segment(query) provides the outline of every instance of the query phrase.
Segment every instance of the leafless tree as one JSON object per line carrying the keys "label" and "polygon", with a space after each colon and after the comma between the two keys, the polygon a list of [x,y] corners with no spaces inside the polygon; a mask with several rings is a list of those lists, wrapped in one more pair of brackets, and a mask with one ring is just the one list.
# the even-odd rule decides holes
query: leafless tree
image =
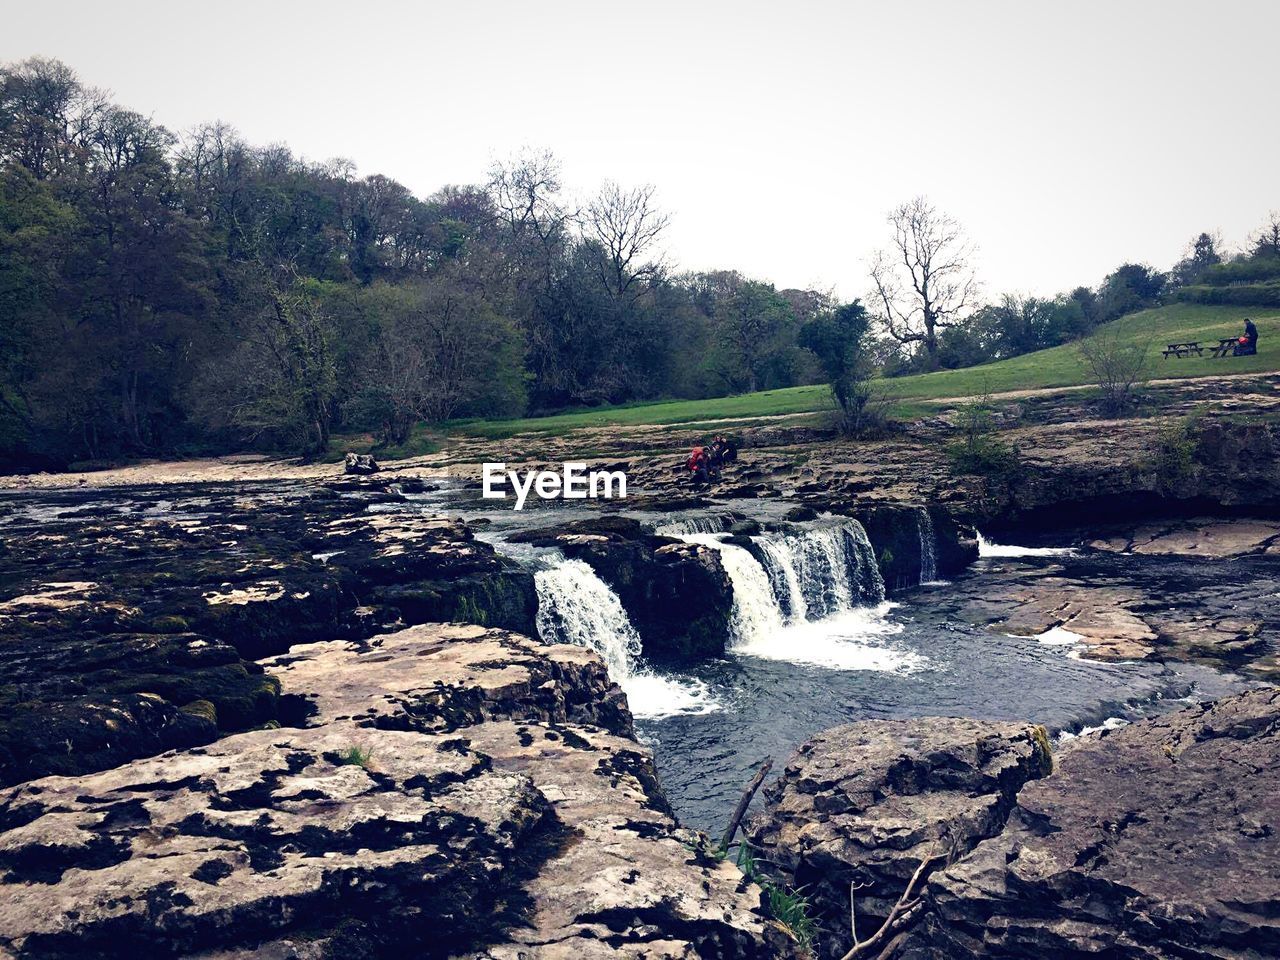
{"label": "leafless tree", "polygon": [[1113,416],[1123,413],[1133,400],[1133,391],[1147,376],[1150,338],[1128,339],[1116,331],[1113,325],[1104,325],[1079,345],[1080,353],[1100,390],[1104,409]]}
{"label": "leafless tree", "polygon": [[655,189],[651,184],[627,190],[612,181],[606,181],[595,199],[590,202],[586,211],[585,224],[588,235],[598,241],[604,252],[603,268],[605,285],[616,299],[626,298],[635,284],[659,275],[662,270],[661,258],[646,260],[647,256],[670,222],[670,217],[656,208],[653,201]]}
{"label": "leafless tree", "polygon": [[938,330],[965,322],[977,304],[979,286],[970,262],[974,251],[957,221],[938,211],[925,197],[918,197],[892,211],[888,219],[893,231],[892,245],[876,254],[869,270],[874,289],[869,297],[880,325],[895,339],[904,344],[922,343],[932,361],[938,351]]}
{"label": "leafless tree", "polygon": [[542,246],[552,246],[561,239],[573,218],[573,213],[562,205],[558,196],[562,188],[560,162],[551,152],[526,150],[507,160],[494,161],[490,169],[488,186],[504,224],[515,238],[535,237]]}

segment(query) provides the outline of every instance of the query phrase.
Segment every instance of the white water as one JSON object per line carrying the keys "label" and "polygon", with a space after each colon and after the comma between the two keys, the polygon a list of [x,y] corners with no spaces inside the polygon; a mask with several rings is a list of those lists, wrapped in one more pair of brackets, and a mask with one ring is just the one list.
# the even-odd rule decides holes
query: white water
{"label": "white water", "polygon": [[731,518],[723,514],[713,512],[672,520],[655,528],[654,533],[661,536],[682,537],[692,534],[704,534],[725,532],[728,528]]}
{"label": "white water", "polygon": [[732,627],[735,651],[742,645],[760,637],[776,634],[783,628],[784,618],[765,570],[749,551],[734,544],[722,542],[716,534],[695,534],[682,535],[687,542],[708,546],[719,551],[721,562],[733,586]]}
{"label": "white water", "polygon": [[917,517],[921,557],[919,583],[923,585],[937,582],[936,549],[936,541],[932,517],[924,506],[918,508]]}
{"label": "white water", "polygon": [[657,674],[640,660],[641,641],[618,597],[584,561],[562,559],[553,566],[535,573],[538,602],[536,625],[540,637],[546,643],[572,643],[595,650],[604,659],[610,676],[626,693],[633,715],[639,718],[654,718],[679,714],[703,714],[718,708],[703,682],[693,679],[678,679]]}
{"label": "white water", "polygon": [[791,534],[752,537],[764,563],[754,553],[715,534],[684,533],[683,540],[716,549],[733,587],[732,650],[735,654],[849,670],[898,671],[913,670],[925,662],[919,655],[887,646],[882,639],[903,629],[885,618],[892,605],[884,603],[884,585],[865,531],[855,520]]}
{"label": "white water", "polygon": [[1027,547],[1012,545],[995,544],[989,541],[978,532],[979,554],[981,558],[1015,557],[1032,556],[1070,556],[1076,553],[1075,548],[1037,547]]}

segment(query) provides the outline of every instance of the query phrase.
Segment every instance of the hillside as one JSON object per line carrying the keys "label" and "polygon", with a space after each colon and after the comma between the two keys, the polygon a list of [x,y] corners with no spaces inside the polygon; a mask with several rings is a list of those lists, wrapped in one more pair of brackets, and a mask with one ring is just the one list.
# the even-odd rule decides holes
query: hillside
{"label": "hillside", "polygon": [[[1180,303],[1131,314],[1109,325],[1129,340],[1148,342],[1149,368],[1152,378],[1185,378],[1280,370],[1280,312],[1273,308],[1218,306]],[[814,413],[828,409],[826,386],[811,385],[705,400],[685,400],[589,409],[550,416],[507,420],[456,422],[449,431],[456,435],[496,438],[525,432],[560,433],[581,428],[612,425],[629,426],[748,420],[757,418]],[[909,412],[919,407],[914,401],[949,399],[1024,390],[1086,385],[1090,379],[1076,344],[1072,343],[976,367],[884,380],[884,390]],[[1260,330],[1259,353],[1251,357],[1212,359],[1207,351],[1222,337],[1239,334],[1245,316],[1253,317]],[[1204,356],[1164,359],[1160,354],[1168,342],[1200,340],[1207,348]]]}

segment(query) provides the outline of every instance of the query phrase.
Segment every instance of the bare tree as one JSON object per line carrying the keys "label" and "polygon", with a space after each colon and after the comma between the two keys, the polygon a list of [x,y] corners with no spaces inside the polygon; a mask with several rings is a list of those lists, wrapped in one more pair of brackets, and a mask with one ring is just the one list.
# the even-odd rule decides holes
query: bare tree
{"label": "bare tree", "polygon": [[937,354],[939,329],[964,323],[977,304],[979,287],[970,262],[974,251],[958,223],[946,214],[940,213],[923,197],[918,197],[892,211],[888,219],[893,231],[891,246],[875,254],[870,271],[874,290],[869,298],[875,307],[877,320],[892,338],[903,344],[923,343],[932,363]]}
{"label": "bare tree", "polygon": [[1101,392],[1103,408],[1109,413],[1115,415],[1123,413],[1132,402],[1134,388],[1146,379],[1150,339],[1127,339],[1117,332],[1112,325],[1105,325],[1079,344],[1080,352]]}
{"label": "bare tree", "polygon": [[603,280],[613,296],[618,299],[626,297],[636,283],[659,276],[663,266],[660,258],[646,261],[646,255],[653,247],[669,224],[670,217],[656,208],[653,201],[655,189],[651,184],[626,190],[613,181],[606,181],[595,199],[588,205],[585,221],[586,231],[604,248]]}

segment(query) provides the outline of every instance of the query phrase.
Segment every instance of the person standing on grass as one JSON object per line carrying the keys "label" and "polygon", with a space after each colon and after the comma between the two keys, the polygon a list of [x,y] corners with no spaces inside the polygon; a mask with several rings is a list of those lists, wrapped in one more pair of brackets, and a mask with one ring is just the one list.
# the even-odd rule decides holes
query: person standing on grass
{"label": "person standing on grass", "polygon": [[1238,339],[1233,355],[1237,356],[1252,355],[1256,354],[1257,350],[1258,331],[1250,318],[1244,318],[1245,334]]}

